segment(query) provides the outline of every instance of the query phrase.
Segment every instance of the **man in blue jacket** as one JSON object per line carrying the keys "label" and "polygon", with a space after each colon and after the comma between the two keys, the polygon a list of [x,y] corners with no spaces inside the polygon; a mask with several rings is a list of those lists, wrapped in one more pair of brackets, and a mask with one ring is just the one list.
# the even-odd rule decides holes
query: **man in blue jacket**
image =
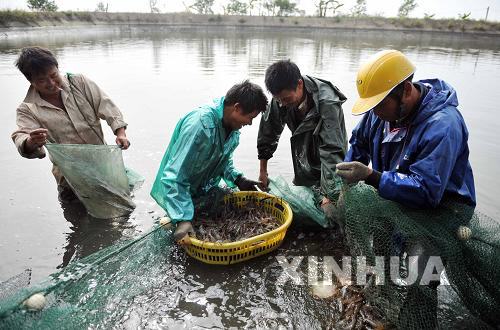
{"label": "man in blue jacket", "polygon": [[[401,52],[394,50],[378,52],[361,67],[356,80],[359,97],[351,112],[356,115],[365,114],[354,130],[350,141],[351,145],[344,162],[337,165],[337,174],[350,184],[363,180],[377,189],[380,196],[413,208],[430,208],[437,207],[445,197],[471,206],[472,211],[476,203],[473,175],[469,161],[468,132],[464,121],[457,108],[458,102],[455,90],[447,83],[438,79],[431,79],[411,82],[416,68]],[[398,328],[407,328],[406,321],[418,318],[425,318],[430,328],[436,328],[437,288],[439,281],[430,281],[427,293],[414,286],[408,287],[407,298],[399,313]],[[417,284],[424,274],[430,254],[436,252],[427,248],[425,241],[413,241],[403,242],[405,251],[408,256],[417,256],[416,262]],[[412,301],[422,303],[414,305]]]}
{"label": "man in blue jacket", "polygon": [[458,102],[455,90],[447,83],[438,79],[431,79],[412,82],[415,67],[400,51],[390,50],[377,53],[359,69],[357,80],[357,88],[360,97],[355,104],[352,111],[354,115],[365,114],[354,130],[350,142],[350,148],[344,162],[337,165],[337,174],[350,184],[363,180],[378,189],[379,195],[384,198],[395,201],[407,206],[416,208],[437,207],[445,196],[472,206],[476,204],[474,183],[472,170],[469,162],[468,131],[462,116],[457,108]]}
{"label": "man in blue jacket", "polygon": [[248,81],[235,85],[227,92],[226,96],[214,100],[213,104],[202,106],[188,114],[179,121],[175,129],[158,171],[152,190],[151,195],[156,201],[167,213],[172,222],[177,226],[174,235],[176,241],[182,243],[186,235],[195,233],[191,224],[194,214],[194,207],[193,198],[200,197],[216,186],[223,180],[230,186],[236,185],[240,190],[255,190],[255,185],[261,183],[247,179],[233,167],[233,153],[239,143],[239,129],[246,125],[251,125],[253,120],[258,114],[266,109],[267,103],[267,98],[260,87]]}

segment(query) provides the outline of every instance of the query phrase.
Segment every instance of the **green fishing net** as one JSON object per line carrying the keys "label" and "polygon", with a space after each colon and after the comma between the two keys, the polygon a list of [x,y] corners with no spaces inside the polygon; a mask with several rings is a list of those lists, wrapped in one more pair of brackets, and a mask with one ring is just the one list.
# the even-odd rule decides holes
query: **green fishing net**
{"label": "green fishing net", "polygon": [[[139,295],[156,286],[164,278],[158,275],[164,272],[165,266],[161,261],[166,260],[171,244],[171,233],[163,230],[161,226],[157,226],[148,233],[136,239],[119,243],[84,258],[71,263],[61,271],[50,276],[46,281],[30,287],[22,289],[0,302],[0,329],[55,329],[110,328],[123,319],[132,298]],[[23,302],[34,293],[42,292],[46,297],[47,303],[43,310],[38,312],[29,311],[23,306]]]}
{"label": "green fishing net", "polygon": [[[497,328],[500,323],[500,223],[455,200],[445,199],[439,208],[426,210],[409,209],[393,202],[382,199],[372,187],[362,183],[352,186],[336,184],[330,196],[344,213],[338,217],[345,231],[343,238],[329,228],[303,233],[294,228],[290,229],[286,240],[276,252],[238,265],[223,267],[210,266],[189,258],[179,247],[172,243],[172,229],[165,230],[157,225],[149,232],[133,240],[123,241],[80,260],[75,261],[43,282],[20,290],[2,294],[0,304],[0,329],[158,328],[193,327],[216,328],[276,328],[281,327],[336,328],[341,315],[334,301],[313,299],[307,285],[277,285],[284,269],[277,263],[277,256],[334,255],[336,259],[343,254],[352,256],[354,276],[362,267],[353,261],[363,257],[367,265],[376,266],[381,260],[386,262],[367,279],[385,277],[382,281],[366,286],[365,298],[368,303],[382,311],[384,324],[402,329],[429,329],[461,324],[459,318],[468,315],[464,328]],[[445,271],[431,270],[444,285],[437,286],[436,280],[423,284],[419,279],[412,284],[407,278],[412,272],[412,257],[417,256],[425,262],[439,256]],[[287,195],[287,200],[310,210],[320,218],[319,210],[312,201],[313,191],[301,189],[304,194]],[[29,311],[22,305],[26,299],[38,291],[45,294],[48,302],[40,312]],[[389,266],[391,257],[398,257],[397,281]],[[332,244],[345,239],[345,251],[340,251]],[[454,322],[443,323],[442,316],[447,313],[453,314]],[[442,287],[454,294],[454,299],[442,295]],[[454,300],[439,309],[438,300]]]}
{"label": "green fishing net", "polygon": [[[367,286],[366,297],[370,304],[384,312],[386,324],[405,329],[432,329],[437,327],[438,286],[441,281],[450,287],[460,301],[461,307],[478,317],[476,327],[500,327],[500,224],[495,220],[456,200],[445,197],[439,208],[422,210],[412,209],[380,197],[374,188],[362,183],[348,187],[336,176],[328,188],[327,197],[334,203],[338,213],[336,219],[326,219],[319,206],[320,194],[317,188],[290,185],[281,176],[270,181],[270,192],[285,199],[290,205],[294,213],[294,222],[307,223],[311,221],[323,227],[332,227],[334,220],[343,229],[346,251],[351,256],[353,272],[352,282],[356,283],[358,260],[364,260],[363,275],[370,266],[375,267],[378,258],[380,267],[378,285]],[[428,265],[427,275],[434,274],[433,281],[421,280]],[[397,265],[391,274],[391,256]],[[410,273],[416,274],[417,278],[413,282]],[[444,272],[433,266],[444,266]]]}
{"label": "green fishing net", "polygon": [[127,215],[134,210],[135,204],[132,200],[131,193],[142,185],[144,178],[136,172],[124,166],[121,149],[117,146],[105,145],[63,144],[46,144],[51,160],[60,170],[80,201],[84,204],[89,214],[96,218],[107,219]]}
{"label": "green fishing net", "polygon": [[[437,209],[420,210],[408,208],[380,197],[375,189],[362,183],[350,187],[345,187],[342,195],[345,205],[345,231],[346,245],[352,257],[366,257],[366,264],[375,265],[377,256],[383,262],[383,275],[385,279],[382,284],[372,286],[367,293],[367,299],[385,313],[387,322],[403,329],[432,329],[438,326],[437,313],[437,284],[435,280],[427,281],[421,276],[413,283],[404,281],[411,272],[412,265],[415,274],[423,274],[417,270],[419,265],[408,260],[413,256],[418,256],[418,261],[428,268],[421,268],[448,280],[451,289],[457,294],[462,305],[479,319],[476,328],[491,326],[497,328],[500,324],[500,289],[498,285],[500,278],[500,223],[476,211],[471,207],[450,198],[445,198]],[[391,279],[390,257],[398,257],[400,267]],[[445,276],[439,273],[438,267],[434,268],[440,261],[444,267]]]}

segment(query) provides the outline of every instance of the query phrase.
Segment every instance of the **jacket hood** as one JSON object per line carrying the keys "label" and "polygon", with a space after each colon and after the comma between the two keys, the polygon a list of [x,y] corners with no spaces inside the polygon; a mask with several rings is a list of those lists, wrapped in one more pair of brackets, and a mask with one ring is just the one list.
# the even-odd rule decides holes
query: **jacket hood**
{"label": "jacket hood", "polygon": [[449,106],[456,108],[458,105],[458,98],[455,89],[444,81],[439,79],[428,79],[417,81],[430,88],[427,94],[421,104],[417,116],[415,117],[414,124],[417,124],[423,121],[437,112]]}

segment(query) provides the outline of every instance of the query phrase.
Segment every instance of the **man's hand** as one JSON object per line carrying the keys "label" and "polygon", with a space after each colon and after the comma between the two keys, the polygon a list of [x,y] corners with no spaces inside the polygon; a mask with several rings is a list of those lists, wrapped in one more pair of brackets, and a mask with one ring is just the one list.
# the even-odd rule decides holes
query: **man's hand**
{"label": "man's hand", "polygon": [[260,163],[259,180],[261,183],[259,186],[260,189],[264,191],[268,191],[269,190],[268,186],[269,182],[268,175],[267,166],[268,160],[264,159],[260,159]]}
{"label": "man's hand", "polygon": [[126,138],[125,128],[123,127],[118,129],[117,129],[115,133],[116,137],[116,143],[121,149],[125,150],[129,148],[130,144],[130,143],[127,137]]}
{"label": "man's hand", "polygon": [[43,128],[39,128],[32,131],[31,131],[29,136],[25,143],[26,152],[30,153],[41,147],[45,145],[47,140],[47,136],[48,130]]}
{"label": "man's hand", "polygon": [[373,171],[372,169],[365,165],[359,162],[355,161],[353,162],[346,162],[340,163],[336,165],[336,174],[343,178],[348,184],[352,183],[356,183],[360,181],[365,180]]}
{"label": "man's hand", "polygon": [[257,190],[255,186],[257,185],[261,185],[262,184],[260,181],[256,181],[250,180],[244,177],[245,176],[241,176],[236,179],[235,183],[241,192],[242,191],[255,191]]}
{"label": "man's hand", "polygon": [[267,170],[266,172],[262,172],[262,170],[259,175],[259,180],[261,183],[260,182],[259,188],[263,190],[263,191],[267,191],[269,190],[268,186],[269,182]]}
{"label": "man's hand", "polygon": [[175,232],[174,233],[174,239],[178,244],[183,245],[189,244],[189,238],[190,236],[194,236],[195,232],[193,227],[192,226],[191,221],[181,221],[177,223]]}

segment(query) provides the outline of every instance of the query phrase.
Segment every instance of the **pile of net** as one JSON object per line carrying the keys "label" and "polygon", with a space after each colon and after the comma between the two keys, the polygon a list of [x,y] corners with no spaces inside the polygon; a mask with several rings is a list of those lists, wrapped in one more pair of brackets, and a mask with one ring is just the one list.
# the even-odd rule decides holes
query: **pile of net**
{"label": "pile of net", "polygon": [[[320,188],[316,186],[309,187],[303,186],[296,186],[288,183],[282,176],[269,179],[269,193],[286,200],[292,209],[293,213],[294,223],[299,223],[306,226],[311,225],[316,226],[318,225],[324,228],[332,228],[336,226],[334,219],[330,219],[325,216],[320,206],[323,195],[320,191]],[[341,194],[343,187],[341,178],[335,175],[327,188],[327,191],[323,193],[330,200],[334,207],[341,208],[343,205]],[[339,210],[340,214],[345,211]]]}
{"label": "pile of net", "polygon": [[254,202],[250,202],[241,208],[229,203],[221,205],[215,211],[206,211],[200,210],[196,213],[193,221],[193,225],[197,239],[204,241],[222,243],[226,243],[239,241],[269,232],[281,226],[281,222],[277,218],[260,207]]}
{"label": "pile of net", "polygon": [[[458,297],[459,303],[455,308],[466,311],[478,318],[475,327],[499,327],[500,317],[500,223],[493,219],[456,200],[445,197],[437,209],[412,209],[380,197],[375,189],[363,183],[347,186],[337,176],[332,182],[327,195],[336,207],[337,215],[335,219],[326,219],[319,206],[320,195],[316,188],[290,185],[280,176],[270,182],[271,193],[278,195],[289,203],[294,213],[294,223],[298,220],[306,223],[305,217],[323,227],[331,227],[336,221],[344,233],[346,251],[351,258],[353,290],[359,290],[358,281],[366,282],[365,276],[377,278],[377,285],[362,288],[363,294],[362,305],[369,305],[384,313],[384,324],[405,329],[432,329],[438,327],[438,285],[442,282]],[[349,315],[347,324],[357,328],[370,326],[362,323],[362,317],[353,318]],[[351,313],[357,310],[352,308]]]}
{"label": "pile of net", "polygon": [[[476,327],[497,327],[500,323],[500,224],[495,220],[477,212],[469,206],[445,197],[439,208],[423,210],[411,209],[379,197],[375,189],[362,183],[349,187],[344,187],[342,194],[345,210],[344,220],[346,245],[352,257],[354,272],[360,267],[358,261],[366,261],[367,266],[375,266],[371,273],[376,273],[378,284],[370,287],[365,293],[366,300],[384,312],[386,323],[404,329],[432,329],[438,326],[437,312],[438,300],[437,288],[440,279],[445,278],[466,309],[479,318]],[[440,273],[440,264],[444,268],[444,272]],[[400,267],[391,267],[391,256],[394,265]],[[419,275],[410,279],[408,275]],[[415,255],[419,258],[411,260]]]}

